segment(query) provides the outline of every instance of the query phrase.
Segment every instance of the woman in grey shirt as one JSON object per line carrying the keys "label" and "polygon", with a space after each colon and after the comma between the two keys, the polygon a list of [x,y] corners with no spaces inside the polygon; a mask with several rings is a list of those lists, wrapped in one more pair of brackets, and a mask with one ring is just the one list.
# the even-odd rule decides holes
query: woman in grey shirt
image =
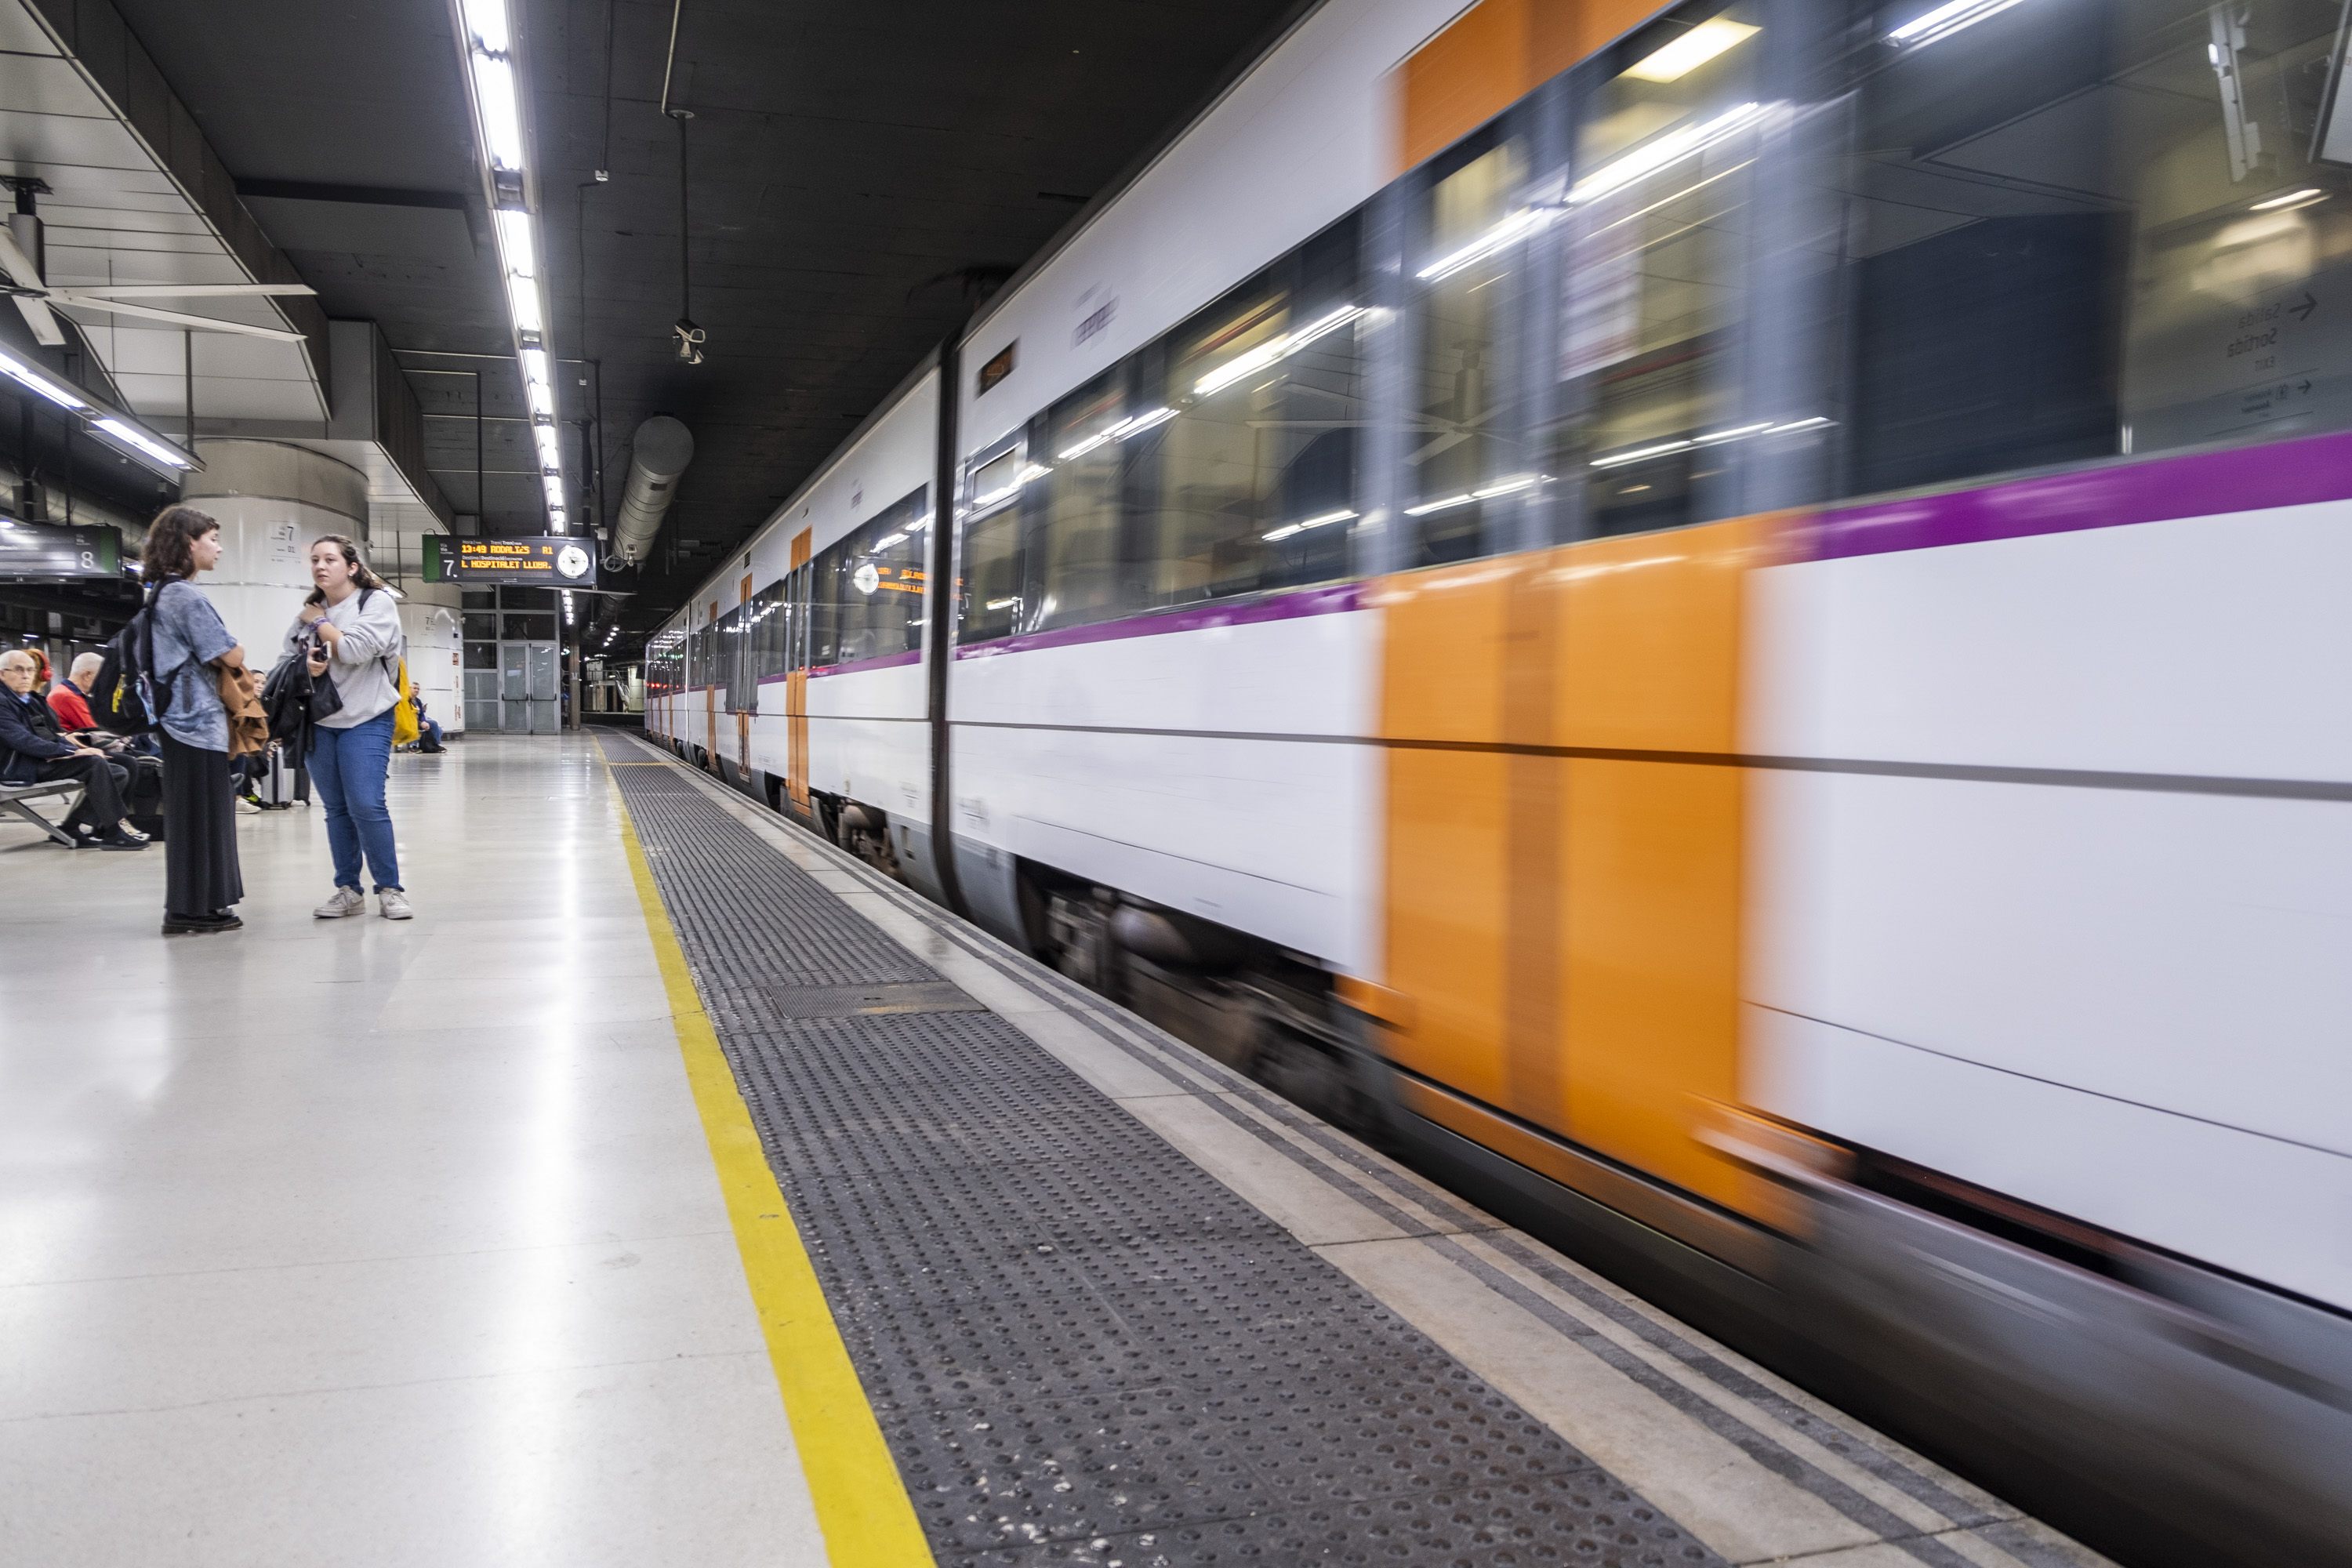
{"label": "woman in grey shirt", "polygon": [[152,589],[152,679],[170,694],[161,717],[166,862],[165,935],[211,933],[238,929],[243,921],[231,910],[243,893],[237,854],[227,715],[218,693],[217,666],[244,656],[210,600],[190,579],[217,564],[222,549],[217,521],[187,506],[172,506],[159,514],[149,530],[142,555],[142,572]]}
{"label": "woman in grey shirt", "polygon": [[285,653],[305,653],[314,679],[331,675],[341,706],[312,726],[308,771],[322,802],[336,883],[332,897],[313,910],[316,918],[333,919],[362,913],[366,904],[361,883],[363,868],[373,880],[381,916],[394,921],[412,918],[398,868],[394,836],[385,797],[398,690],[397,668],[403,638],[394,595],[363,561],[356,542],[341,535],[323,535],[310,547],[310,564],[315,586],[286,636]]}

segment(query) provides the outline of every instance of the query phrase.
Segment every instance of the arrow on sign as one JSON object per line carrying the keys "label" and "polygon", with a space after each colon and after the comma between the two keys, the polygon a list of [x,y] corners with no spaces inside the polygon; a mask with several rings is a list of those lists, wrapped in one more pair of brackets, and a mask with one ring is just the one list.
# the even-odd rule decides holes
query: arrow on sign
{"label": "arrow on sign", "polygon": [[2302,393],[2306,395],[2311,391],[2312,384],[2307,378],[2300,384],[2298,390]]}
{"label": "arrow on sign", "polygon": [[2316,305],[2315,298],[2307,290],[2303,301],[2287,307],[2288,310],[2297,316],[2299,320],[2307,321]]}

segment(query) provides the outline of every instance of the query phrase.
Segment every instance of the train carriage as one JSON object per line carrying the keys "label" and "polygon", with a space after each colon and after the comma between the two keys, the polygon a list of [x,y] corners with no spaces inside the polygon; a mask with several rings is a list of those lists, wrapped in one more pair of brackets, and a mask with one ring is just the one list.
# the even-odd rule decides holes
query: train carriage
{"label": "train carriage", "polygon": [[2351,129],[2337,131],[2337,14],[2285,0],[1751,0],[1665,11],[1607,0],[1328,0],[942,346],[650,645],[647,727],[719,774],[1208,1049],[1405,1144],[1762,1353],[2053,1508],[2055,1473],[2124,1512],[2152,1561],[2335,1561],[2352,1529],[2352,620]]}

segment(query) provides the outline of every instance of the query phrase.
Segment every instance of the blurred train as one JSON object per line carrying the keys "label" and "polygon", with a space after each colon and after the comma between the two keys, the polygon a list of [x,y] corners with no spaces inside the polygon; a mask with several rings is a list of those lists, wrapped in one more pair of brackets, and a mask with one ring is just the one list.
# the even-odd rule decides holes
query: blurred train
{"label": "blurred train", "polygon": [[1314,9],[910,376],[650,647],[648,731],[980,923],[1339,1120],[1391,1140],[1504,1211],[2124,1557],[2179,1563],[2352,1562],[2352,103],[2338,122],[2341,11],[2304,0],[1756,0],[1653,13],[1639,0],[1332,0]]}

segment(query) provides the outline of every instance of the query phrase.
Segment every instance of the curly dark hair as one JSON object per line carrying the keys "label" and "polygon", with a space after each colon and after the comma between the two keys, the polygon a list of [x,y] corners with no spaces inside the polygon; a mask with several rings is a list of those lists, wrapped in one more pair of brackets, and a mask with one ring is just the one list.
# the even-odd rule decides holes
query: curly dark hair
{"label": "curly dark hair", "polygon": [[192,577],[196,571],[191,548],[198,538],[219,528],[219,522],[210,515],[186,505],[173,504],[159,512],[150,526],[142,551],[142,575],[151,584]]}

